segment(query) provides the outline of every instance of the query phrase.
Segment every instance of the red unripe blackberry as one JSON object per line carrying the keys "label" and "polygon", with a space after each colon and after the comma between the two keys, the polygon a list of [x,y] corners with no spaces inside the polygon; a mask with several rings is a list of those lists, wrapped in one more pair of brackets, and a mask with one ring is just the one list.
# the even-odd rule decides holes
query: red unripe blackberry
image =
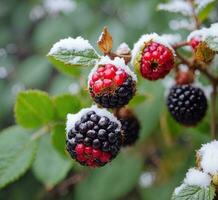
{"label": "red unripe blackberry", "polygon": [[139,41],[135,44],[132,54],[132,63],[137,70],[139,71],[143,78],[150,80],[155,80],[163,78],[168,74],[173,67],[174,65],[174,52],[172,48],[166,43],[161,38],[161,37],[156,34],[152,34],[148,35],[145,35],[141,37]]}
{"label": "red unripe blackberry", "polygon": [[118,110],[115,115],[120,121],[122,125],[122,146],[129,146],[134,144],[137,140],[139,138],[140,124],[138,119],[133,112],[129,109],[125,108],[122,108]]}
{"label": "red unripe blackberry", "polygon": [[126,66],[124,60],[120,58],[115,58],[113,61],[106,56],[101,58],[101,59],[95,68],[91,72],[89,76],[89,82],[88,80],[89,89],[92,99],[98,104],[105,108],[118,108],[123,106],[127,104],[132,98],[135,94],[136,88],[136,77],[134,73]]}
{"label": "red unripe blackberry", "polygon": [[121,124],[116,117],[104,109],[100,109],[95,106],[90,107],[82,110],[78,113],[74,115],[72,114],[68,114],[67,119],[67,128],[66,126],[67,133],[67,137],[66,141],[67,149],[72,158],[79,162],[80,164],[91,167],[98,167],[103,166],[109,162],[116,157],[119,152],[121,144]]}
{"label": "red unripe blackberry", "polygon": [[194,49],[196,49],[198,45],[199,45],[201,41],[200,38],[196,37],[192,38],[189,42],[189,45]]}
{"label": "red unripe blackberry", "polygon": [[205,115],[207,110],[207,100],[205,95],[203,91],[199,88],[195,87],[191,85],[175,85],[177,86],[173,86],[170,90],[170,92],[167,98],[167,103],[168,109],[174,119],[179,123],[187,126],[191,126],[195,125],[202,120],[202,119]]}

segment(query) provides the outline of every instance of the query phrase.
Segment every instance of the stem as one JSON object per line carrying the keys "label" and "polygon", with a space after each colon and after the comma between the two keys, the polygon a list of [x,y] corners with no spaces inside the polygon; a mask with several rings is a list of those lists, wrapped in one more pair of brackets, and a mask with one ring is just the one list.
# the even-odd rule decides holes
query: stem
{"label": "stem", "polygon": [[42,136],[43,135],[47,133],[49,129],[49,127],[44,127],[40,129],[34,133],[33,134],[31,138],[31,140],[36,140]]}
{"label": "stem", "polygon": [[177,49],[188,45],[188,42],[187,41],[183,41],[183,42],[178,43],[172,46],[174,49]]}
{"label": "stem", "polygon": [[188,0],[192,7],[192,16],[195,22],[195,28],[198,29],[200,28],[201,24],[201,23],[198,17],[195,12],[195,1],[193,0]]}
{"label": "stem", "polygon": [[213,90],[211,94],[211,135],[212,139],[216,139],[216,106],[217,90],[217,84],[213,84]]}

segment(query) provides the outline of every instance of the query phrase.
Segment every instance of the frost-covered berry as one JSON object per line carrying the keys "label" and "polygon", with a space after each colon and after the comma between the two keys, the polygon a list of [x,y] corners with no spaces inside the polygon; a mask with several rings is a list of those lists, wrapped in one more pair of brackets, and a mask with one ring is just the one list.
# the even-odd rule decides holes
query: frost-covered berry
{"label": "frost-covered berry", "polygon": [[121,107],[127,104],[131,100],[135,93],[136,89],[136,83],[137,79],[135,74],[130,70],[128,66],[126,66],[123,59],[117,57],[113,60],[106,56],[101,58],[101,59],[96,66],[90,73],[88,83],[91,96],[96,103],[106,108],[116,108]]}
{"label": "frost-covered berry", "polygon": [[173,68],[174,64],[174,51],[168,43],[161,37],[154,33],[154,34],[143,35],[139,40],[134,46],[132,53],[132,63],[133,65],[140,73],[145,79],[154,80],[160,79],[165,77],[170,71]]}
{"label": "frost-covered berry", "polygon": [[122,146],[126,146],[133,145],[137,140],[139,138],[140,124],[138,119],[133,112],[129,109],[125,108],[121,108],[116,112],[116,116],[120,121],[122,125],[122,132],[123,130],[122,139]]}
{"label": "frost-covered berry", "polygon": [[199,88],[195,87],[191,85],[177,85],[172,87],[169,94],[168,93],[167,102],[168,110],[176,121],[184,125],[190,126],[195,125],[205,116],[207,109],[207,100],[205,95],[203,91]]}
{"label": "frost-covered berry", "polygon": [[109,162],[116,157],[119,152],[121,144],[121,124],[113,114],[104,109],[100,109],[95,106],[89,107],[91,108],[82,109],[79,113],[75,114],[68,114],[67,119],[67,124],[66,128],[67,134],[67,138],[66,142],[67,146],[67,150],[73,159],[74,159],[83,165],[91,167],[98,167],[103,166]]}

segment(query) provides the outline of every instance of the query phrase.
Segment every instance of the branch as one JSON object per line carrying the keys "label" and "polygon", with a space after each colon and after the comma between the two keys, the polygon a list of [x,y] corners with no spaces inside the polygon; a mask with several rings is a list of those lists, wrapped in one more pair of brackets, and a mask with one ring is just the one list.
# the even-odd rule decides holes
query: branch
{"label": "branch", "polygon": [[217,91],[217,84],[213,84],[213,89],[211,95],[211,133],[212,139],[216,139],[216,124],[217,126],[216,121],[217,121],[216,118],[216,107]]}

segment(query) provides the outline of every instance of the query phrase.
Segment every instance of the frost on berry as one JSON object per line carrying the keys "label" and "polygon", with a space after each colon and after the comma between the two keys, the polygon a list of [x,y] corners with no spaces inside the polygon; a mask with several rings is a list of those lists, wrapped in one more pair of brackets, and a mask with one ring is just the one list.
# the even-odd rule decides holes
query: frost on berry
{"label": "frost on berry", "polygon": [[74,159],[83,165],[91,167],[98,167],[103,166],[109,162],[116,157],[119,152],[121,144],[121,124],[113,114],[104,109],[100,109],[96,106],[92,106],[91,108],[82,109],[80,112],[74,115],[72,114],[68,114],[67,119],[67,124],[66,128],[67,134],[67,138],[66,142],[67,146],[67,150],[73,159]]}
{"label": "frost on berry", "polygon": [[179,123],[188,126],[193,126],[195,125],[201,121],[205,115],[207,110],[207,100],[205,95],[203,91],[199,88],[195,87],[191,85],[177,85],[172,87],[169,94],[168,93],[167,102],[168,109],[174,119]]}
{"label": "frost on berry", "polygon": [[98,64],[94,67],[89,76],[88,85],[89,85],[89,89],[91,96],[96,103],[106,108],[114,108],[121,107],[127,104],[131,100],[135,93],[136,89],[136,83],[137,79],[136,76],[129,68],[125,63],[123,59],[117,57],[113,60],[106,56],[107,57],[102,57]]}
{"label": "frost on berry", "polygon": [[174,64],[174,51],[167,41],[162,37],[154,33],[154,34],[143,35],[135,45],[132,51],[132,63],[133,65],[140,73],[145,79],[154,80],[161,79],[159,78],[164,78],[170,71],[173,68]]}

